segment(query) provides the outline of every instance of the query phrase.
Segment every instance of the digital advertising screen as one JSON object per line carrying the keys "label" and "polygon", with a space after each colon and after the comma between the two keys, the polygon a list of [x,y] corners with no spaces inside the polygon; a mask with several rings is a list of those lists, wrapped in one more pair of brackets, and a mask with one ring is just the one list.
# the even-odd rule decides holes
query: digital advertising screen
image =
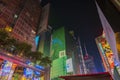
{"label": "digital advertising screen", "polygon": [[106,37],[101,36],[99,39],[99,41],[102,47],[104,53],[106,57],[111,69],[114,69],[115,64],[114,63],[114,55],[109,44],[105,38]]}
{"label": "digital advertising screen", "polygon": [[[36,64],[35,67],[36,68],[42,70],[44,69],[44,67]],[[34,71],[34,74],[38,76],[40,76],[40,72],[36,71]]]}
{"label": "digital advertising screen", "polygon": [[62,27],[58,29],[53,32],[52,36],[52,40],[51,47],[52,45],[51,54],[50,54],[52,58],[52,60],[59,58],[59,54],[61,51],[65,51],[65,32],[64,27]]}
{"label": "digital advertising screen", "polygon": [[[34,71],[32,69],[28,68],[24,68],[24,74],[26,78],[32,78],[33,76]],[[33,66],[33,63],[29,61],[26,62],[29,66]]]}
{"label": "digital advertising screen", "polygon": [[2,69],[2,76],[5,76],[9,74],[11,70],[12,64],[13,63],[6,60],[3,62]]}

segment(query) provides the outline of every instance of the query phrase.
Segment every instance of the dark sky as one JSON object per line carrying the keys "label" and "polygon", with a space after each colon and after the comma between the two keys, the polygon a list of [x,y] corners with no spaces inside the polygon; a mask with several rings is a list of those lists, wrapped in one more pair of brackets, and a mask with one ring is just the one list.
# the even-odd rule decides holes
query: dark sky
{"label": "dark sky", "polygon": [[[81,42],[86,44],[87,49],[89,54],[94,57],[95,63],[98,71],[101,72],[102,70],[101,60],[97,47],[95,43],[95,37],[99,36],[100,34],[101,36],[102,30],[102,29],[99,17],[97,13],[97,10],[95,5],[94,0],[53,0],[49,1],[51,2],[50,12],[49,21],[49,25],[53,27],[53,29],[57,27],[66,26],[64,27],[69,27],[69,29],[74,30],[76,35],[80,37]],[[82,46],[84,45],[83,43]]]}

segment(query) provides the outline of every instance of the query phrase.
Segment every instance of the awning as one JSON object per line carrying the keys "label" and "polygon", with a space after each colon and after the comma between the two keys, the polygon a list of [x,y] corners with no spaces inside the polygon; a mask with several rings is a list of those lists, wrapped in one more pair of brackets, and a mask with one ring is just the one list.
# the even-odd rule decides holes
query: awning
{"label": "awning", "polygon": [[78,75],[74,75],[64,76],[60,76],[60,78],[62,78],[66,80],[113,80],[111,76],[108,72],[104,72],[102,73],[90,74]]}

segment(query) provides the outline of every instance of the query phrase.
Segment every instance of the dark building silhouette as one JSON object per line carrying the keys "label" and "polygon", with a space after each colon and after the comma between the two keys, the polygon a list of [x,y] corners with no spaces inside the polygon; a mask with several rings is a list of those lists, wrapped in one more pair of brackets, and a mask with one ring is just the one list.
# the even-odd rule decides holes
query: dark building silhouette
{"label": "dark building silhouette", "polygon": [[96,70],[96,68],[94,62],[94,58],[91,56],[87,54],[84,56],[85,66],[86,64],[87,74],[90,74],[98,72]]}

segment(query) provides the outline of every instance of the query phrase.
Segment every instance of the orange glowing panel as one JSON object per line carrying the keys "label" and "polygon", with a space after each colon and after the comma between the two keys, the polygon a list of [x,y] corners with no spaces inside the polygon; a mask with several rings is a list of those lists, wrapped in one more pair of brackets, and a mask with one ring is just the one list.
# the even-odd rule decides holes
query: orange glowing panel
{"label": "orange glowing panel", "polygon": [[12,67],[12,69],[15,69],[17,66],[17,64],[13,64]]}

